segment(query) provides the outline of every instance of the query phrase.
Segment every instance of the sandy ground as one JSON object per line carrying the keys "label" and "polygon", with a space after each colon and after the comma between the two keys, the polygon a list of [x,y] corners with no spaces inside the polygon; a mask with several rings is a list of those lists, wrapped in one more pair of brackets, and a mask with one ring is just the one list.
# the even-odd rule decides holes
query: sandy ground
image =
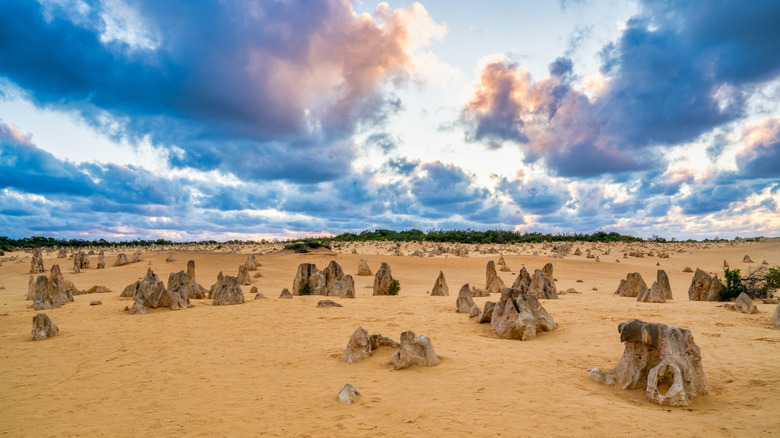
{"label": "sandy ground", "polygon": [[[670,251],[671,259],[622,257],[629,245],[612,244],[611,255],[604,255],[606,245],[579,244],[583,252],[593,247],[601,262],[578,255],[552,259],[541,245],[500,249],[512,271],[498,273],[510,285],[522,265],[531,271],[552,261],[559,291],[575,288],[583,294],[568,294],[542,303],[560,327],[525,342],[497,338],[488,324],[480,325],[454,310],[458,288],[467,282],[484,288],[486,262],[499,259],[497,254],[481,255],[472,245],[470,257],[418,257],[386,255],[394,244],[341,245],[340,254],[270,254],[257,256],[263,276],[252,281],[268,299],[253,301],[245,285],[246,304],[216,308],[207,300],[193,300],[194,307],[180,311],[156,308],[145,315],[130,315],[123,310],[132,301],[118,298],[123,287],[143,276],[149,264],[163,280],[194,258],[198,282],[209,288],[220,269],[233,276],[252,248],[242,252],[175,251],[176,262],[164,262],[170,251],[144,253],[140,263],[72,274],[72,260],[44,256],[46,269],[59,262],[66,277],[82,289],[104,284],[113,292],[77,296],[74,302],[46,312],[60,328],[60,336],[40,342],[31,341],[31,319],[36,313],[25,300],[31,255],[21,252],[6,254],[0,273],[0,333],[0,435],[7,436],[687,436],[770,436],[780,434],[780,331],[767,327],[775,306],[756,303],[760,313],[749,315],[724,310],[716,303],[687,301],[687,291],[693,274],[681,272],[687,266],[721,274],[724,259],[734,268],[753,269],[766,259],[771,267],[780,264],[780,238],[760,242],[632,247]],[[684,408],[664,408],[646,401],[644,391],[599,385],[586,377],[586,367],[612,368],[623,352],[616,325],[634,318],[691,329],[701,350],[710,393]],[[394,350],[382,347],[372,358],[351,365],[337,359],[357,326],[397,339],[403,330],[429,335],[442,362],[439,366],[392,371],[385,363]],[[298,263],[312,262],[322,269],[334,258],[355,278],[357,299],[341,299],[344,308],[317,308],[318,296],[277,299],[282,287],[291,288]],[[663,304],[642,303],[612,295],[622,277],[636,270],[651,285],[658,268],[668,273],[675,299]],[[373,277],[356,277],[359,258],[365,258],[374,272],[386,260],[401,283],[400,297],[371,297]],[[338,404],[336,393],[349,382],[364,394],[355,406]],[[450,297],[427,297],[440,269],[446,274]],[[741,262],[747,253],[756,263],[750,266]],[[112,265],[117,253],[109,251],[106,264]],[[415,245],[401,245],[403,253],[413,252]],[[478,305],[498,298],[476,298]],[[21,262],[8,261],[9,256],[20,256]],[[88,305],[98,298],[102,306]]]}

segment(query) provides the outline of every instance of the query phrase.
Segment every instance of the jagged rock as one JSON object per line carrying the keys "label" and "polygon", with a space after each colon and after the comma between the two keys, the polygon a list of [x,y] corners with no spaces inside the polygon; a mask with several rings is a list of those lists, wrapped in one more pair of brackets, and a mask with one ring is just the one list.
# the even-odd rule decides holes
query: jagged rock
{"label": "jagged rock", "polygon": [[486,268],[486,290],[490,293],[500,293],[505,286],[502,279],[497,274],[495,266],[495,262],[491,260],[487,263]]}
{"label": "jagged rock", "polygon": [[558,295],[552,282],[543,271],[537,269],[531,278],[531,282],[527,293],[542,299],[557,299]]}
{"label": "jagged rock", "polygon": [[751,258],[747,255],[746,254],[743,258],[743,263],[754,263]]}
{"label": "jagged rock", "polygon": [[449,296],[448,287],[442,270],[440,273],[431,291],[430,296]]}
{"label": "jagged rock", "polygon": [[637,301],[644,302],[661,303],[666,302],[666,299],[672,299],[672,294],[668,277],[664,270],[657,270],[657,280],[652,285],[650,289],[645,289],[637,295]]}
{"label": "jagged rock", "polygon": [[519,289],[506,288],[502,291],[500,300],[495,306],[491,320],[491,326],[501,338],[526,340],[535,338],[538,331],[552,331],[558,326],[539,302],[536,296],[531,294],[525,294]]}
{"label": "jagged rock", "polygon": [[44,276],[38,276],[31,288],[28,283],[28,296],[33,302],[33,308],[36,310],[46,310],[60,307],[65,303],[74,301],[73,294],[81,292],[74,286],[72,282],[65,280],[58,265],[52,265],[49,277]]}
{"label": "jagged rock", "polygon": [[241,288],[236,277],[230,276],[223,276],[222,272],[220,272],[217,277],[217,281],[212,287],[208,295],[213,298],[212,305],[216,306],[225,305],[231,305],[244,303],[245,299]]}
{"label": "jagged rock", "polygon": [[74,257],[74,273],[80,273],[82,269],[89,268],[90,262],[87,256],[83,251],[79,251]]}
{"label": "jagged rock", "polygon": [[358,271],[357,275],[360,276],[368,276],[372,275],[372,272],[369,267],[367,262],[363,259],[361,259],[358,266]]}
{"label": "jagged rock", "polygon": [[737,298],[734,304],[725,304],[724,307],[731,310],[737,311],[748,314],[758,313],[758,309],[756,307],[753,303],[751,297],[744,292],[742,292]]}
{"label": "jagged rock", "polygon": [[96,268],[99,269],[104,269],[106,264],[105,259],[105,255],[103,250],[101,250],[98,256],[98,259]]}
{"label": "jagged rock", "polygon": [[350,404],[357,403],[358,397],[362,395],[359,391],[350,384],[345,384],[342,388],[338,394],[338,399],[340,403],[345,404]]}
{"label": "jagged rock", "polygon": [[238,268],[237,280],[240,285],[248,285],[251,283],[249,274],[245,265],[240,265]]}
{"label": "jagged rock", "polygon": [[520,289],[525,292],[530,288],[531,282],[531,277],[525,267],[522,267],[517,277],[512,286],[513,289]]}
{"label": "jagged rock", "polygon": [[771,322],[771,326],[775,328],[780,329],[780,305],[778,305],[775,310],[772,317]]}
{"label": "jagged rock", "polygon": [[595,367],[587,368],[589,378],[594,381],[611,386],[615,385],[615,377],[611,375],[606,373],[600,369]]}
{"label": "jagged rock", "polygon": [[340,265],[334,260],[332,260],[323,272],[325,279],[325,290],[324,295],[329,296],[336,296],[344,298],[355,298],[354,281],[351,275],[345,274]]}
{"label": "jagged rock", "polygon": [[[701,362],[701,354],[698,346],[694,342],[691,330],[677,328],[655,323],[645,323],[636,319],[619,324],[620,339],[625,345],[624,353],[615,367],[607,373],[615,376],[618,381],[623,384],[623,389],[645,388],[646,396],[653,403],[672,406],[688,406],[696,397],[707,393],[706,379]],[[659,385],[669,387],[663,395],[659,389]]]}
{"label": "jagged rock", "polygon": [[58,335],[59,331],[58,326],[44,313],[38,313],[33,318],[33,323],[32,334],[33,340],[37,341],[47,339]]}
{"label": "jagged rock", "polygon": [[279,297],[281,299],[292,299],[293,297],[292,293],[286,288],[284,288],[281,293]]}
{"label": "jagged rock", "polygon": [[41,251],[40,249],[34,249],[31,261],[31,266],[30,273],[33,274],[44,273],[45,269]]}
{"label": "jagged rock", "polygon": [[647,286],[639,273],[636,272],[627,274],[627,278],[621,281],[615,293],[615,294],[626,297],[636,297],[647,289]]}
{"label": "jagged rock", "polygon": [[688,291],[689,300],[696,301],[719,301],[720,292],[723,290],[723,286],[716,275],[711,277],[707,272],[697,268]]}
{"label": "jagged rock", "polygon": [[190,277],[187,272],[183,271],[176,273],[170,273],[167,285],[167,289],[175,293],[182,292],[190,299],[202,299],[206,298],[208,291],[197,283],[195,279]]}
{"label": "jagged rock", "polygon": [[129,264],[126,254],[122,253],[118,254],[117,259],[114,264],[114,266],[123,266]]}
{"label": "jagged rock", "polygon": [[307,263],[302,263],[299,266],[294,279],[292,290],[293,295],[323,295],[326,291],[326,282],[325,275],[319,270],[317,268],[315,264]]}
{"label": "jagged rock", "polygon": [[[494,309],[495,309],[496,303],[491,301],[486,301],[483,309],[477,317],[477,322],[481,324],[482,323],[489,323],[491,322]],[[479,308],[476,305],[475,308]]]}
{"label": "jagged rock", "polygon": [[259,267],[254,254],[249,255],[247,259],[244,264],[244,267],[245,265],[247,271],[255,271]]}
{"label": "jagged rock", "polygon": [[318,307],[344,307],[341,304],[332,300],[319,300],[317,304]]}
{"label": "jagged rock", "polygon": [[555,284],[555,279],[553,273],[553,267],[552,263],[548,263],[542,268],[542,272],[549,281],[553,292],[552,295],[557,296],[557,288]]}
{"label": "jagged rock", "polygon": [[390,267],[387,263],[383,262],[382,263],[378,271],[376,272],[373,287],[373,296],[379,296],[390,295],[390,288],[392,284],[393,279]]}
{"label": "jagged rock", "polygon": [[401,334],[401,346],[391,357],[386,364],[393,365],[395,370],[399,370],[407,368],[413,365],[428,366],[433,366],[438,365],[440,361],[434,350],[431,339],[423,335],[416,336],[412,331],[406,331]]}
{"label": "jagged rock", "polygon": [[[154,308],[167,307],[173,310],[177,310],[188,309],[190,302],[186,291],[182,288],[178,288],[174,290],[168,290],[163,283],[149,267],[147,273],[143,280],[139,284],[134,295],[134,307]],[[173,277],[178,278],[175,273],[170,275]],[[172,278],[169,278],[169,284],[172,284]],[[181,272],[182,275],[186,277],[185,273]]]}
{"label": "jagged rock", "polygon": [[469,284],[467,283],[461,287],[460,291],[456,300],[456,313],[460,313],[471,314],[475,307],[479,311],[478,307],[473,300]]}
{"label": "jagged rock", "polygon": [[375,350],[381,346],[399,347],[399,344],[391,339],[378,334],[369,336],[367,331],[361,327],[358,327],[349,339],[347,346],[340,358],[343,362],[354,363],[371,356]]}
{"label": "jagged rock", "polygon": [[141,302],[137,301],[135,301],[129,311],[130,314],[133,315],[137,314],[140,315],[147,314],[148,310]]}

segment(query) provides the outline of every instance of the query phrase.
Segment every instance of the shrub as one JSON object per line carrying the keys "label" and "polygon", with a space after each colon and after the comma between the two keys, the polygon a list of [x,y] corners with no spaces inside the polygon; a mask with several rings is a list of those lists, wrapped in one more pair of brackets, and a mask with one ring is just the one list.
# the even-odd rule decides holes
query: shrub
{"label": "shrub", "polygon": [[765,298],[772,297],[780,286],[780,267],[767,268],[761,267],[752,271],[741,277],[739,269],[734,269],[724,268],[724,277],[726,281],[724,287],[719,297],[721,301],[727,301],[738,296],[740,293],[745,292],[752,298]]}
{"label": "shrub", "polygon": [[397,279],[393,279],[390,285],[389,290],[389,295],[398,295],[398,294],[400,290],[400,283]]}

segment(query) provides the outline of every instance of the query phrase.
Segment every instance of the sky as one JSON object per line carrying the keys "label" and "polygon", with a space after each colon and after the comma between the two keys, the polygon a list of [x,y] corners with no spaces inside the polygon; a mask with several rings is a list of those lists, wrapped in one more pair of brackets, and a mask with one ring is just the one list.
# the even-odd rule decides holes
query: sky
{"label": "sky", "polygon": [[177,0],[13,0],[0,2],[0,235],[119,240],[164,238],[177,241],[282,239],[377,229],[497,229],[551,233],[614,231],[635,236],[686,239],[780,236],[780,12],[777,0],[670,1],[562,0],[382,2],[334,0]]}

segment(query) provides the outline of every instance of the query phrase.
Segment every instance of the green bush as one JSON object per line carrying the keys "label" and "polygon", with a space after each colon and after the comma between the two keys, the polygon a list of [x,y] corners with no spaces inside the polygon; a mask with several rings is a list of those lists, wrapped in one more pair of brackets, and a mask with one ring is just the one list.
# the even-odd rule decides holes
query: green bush
{"label": "green bush", "polygon": [[730,269],[725,266],[724,271],[725,286],[720,293],[719,301],[728,301],[739,296],[739,294],[745,291],[745,287],[741,284],[740,277],[740,269]]}
{"label": "green bush", "polygon": [[778,289],[780,289],[780,267],[777,266],[769,269],[762,267],[754,270],[745,275],[741,275],[739,269],[734,269],[724,268],[725,285],[719,297],[721,301],[728,301],[733,298],[736,298],[740,293],[745,292],[753,299],[769,298],[776,294]]}
{"label": "green bush", "polygon": [[389,295],[398,295],[398,294],[400,290],[400,283],[397,279],[393,279],[390,285],[389,290]]}

